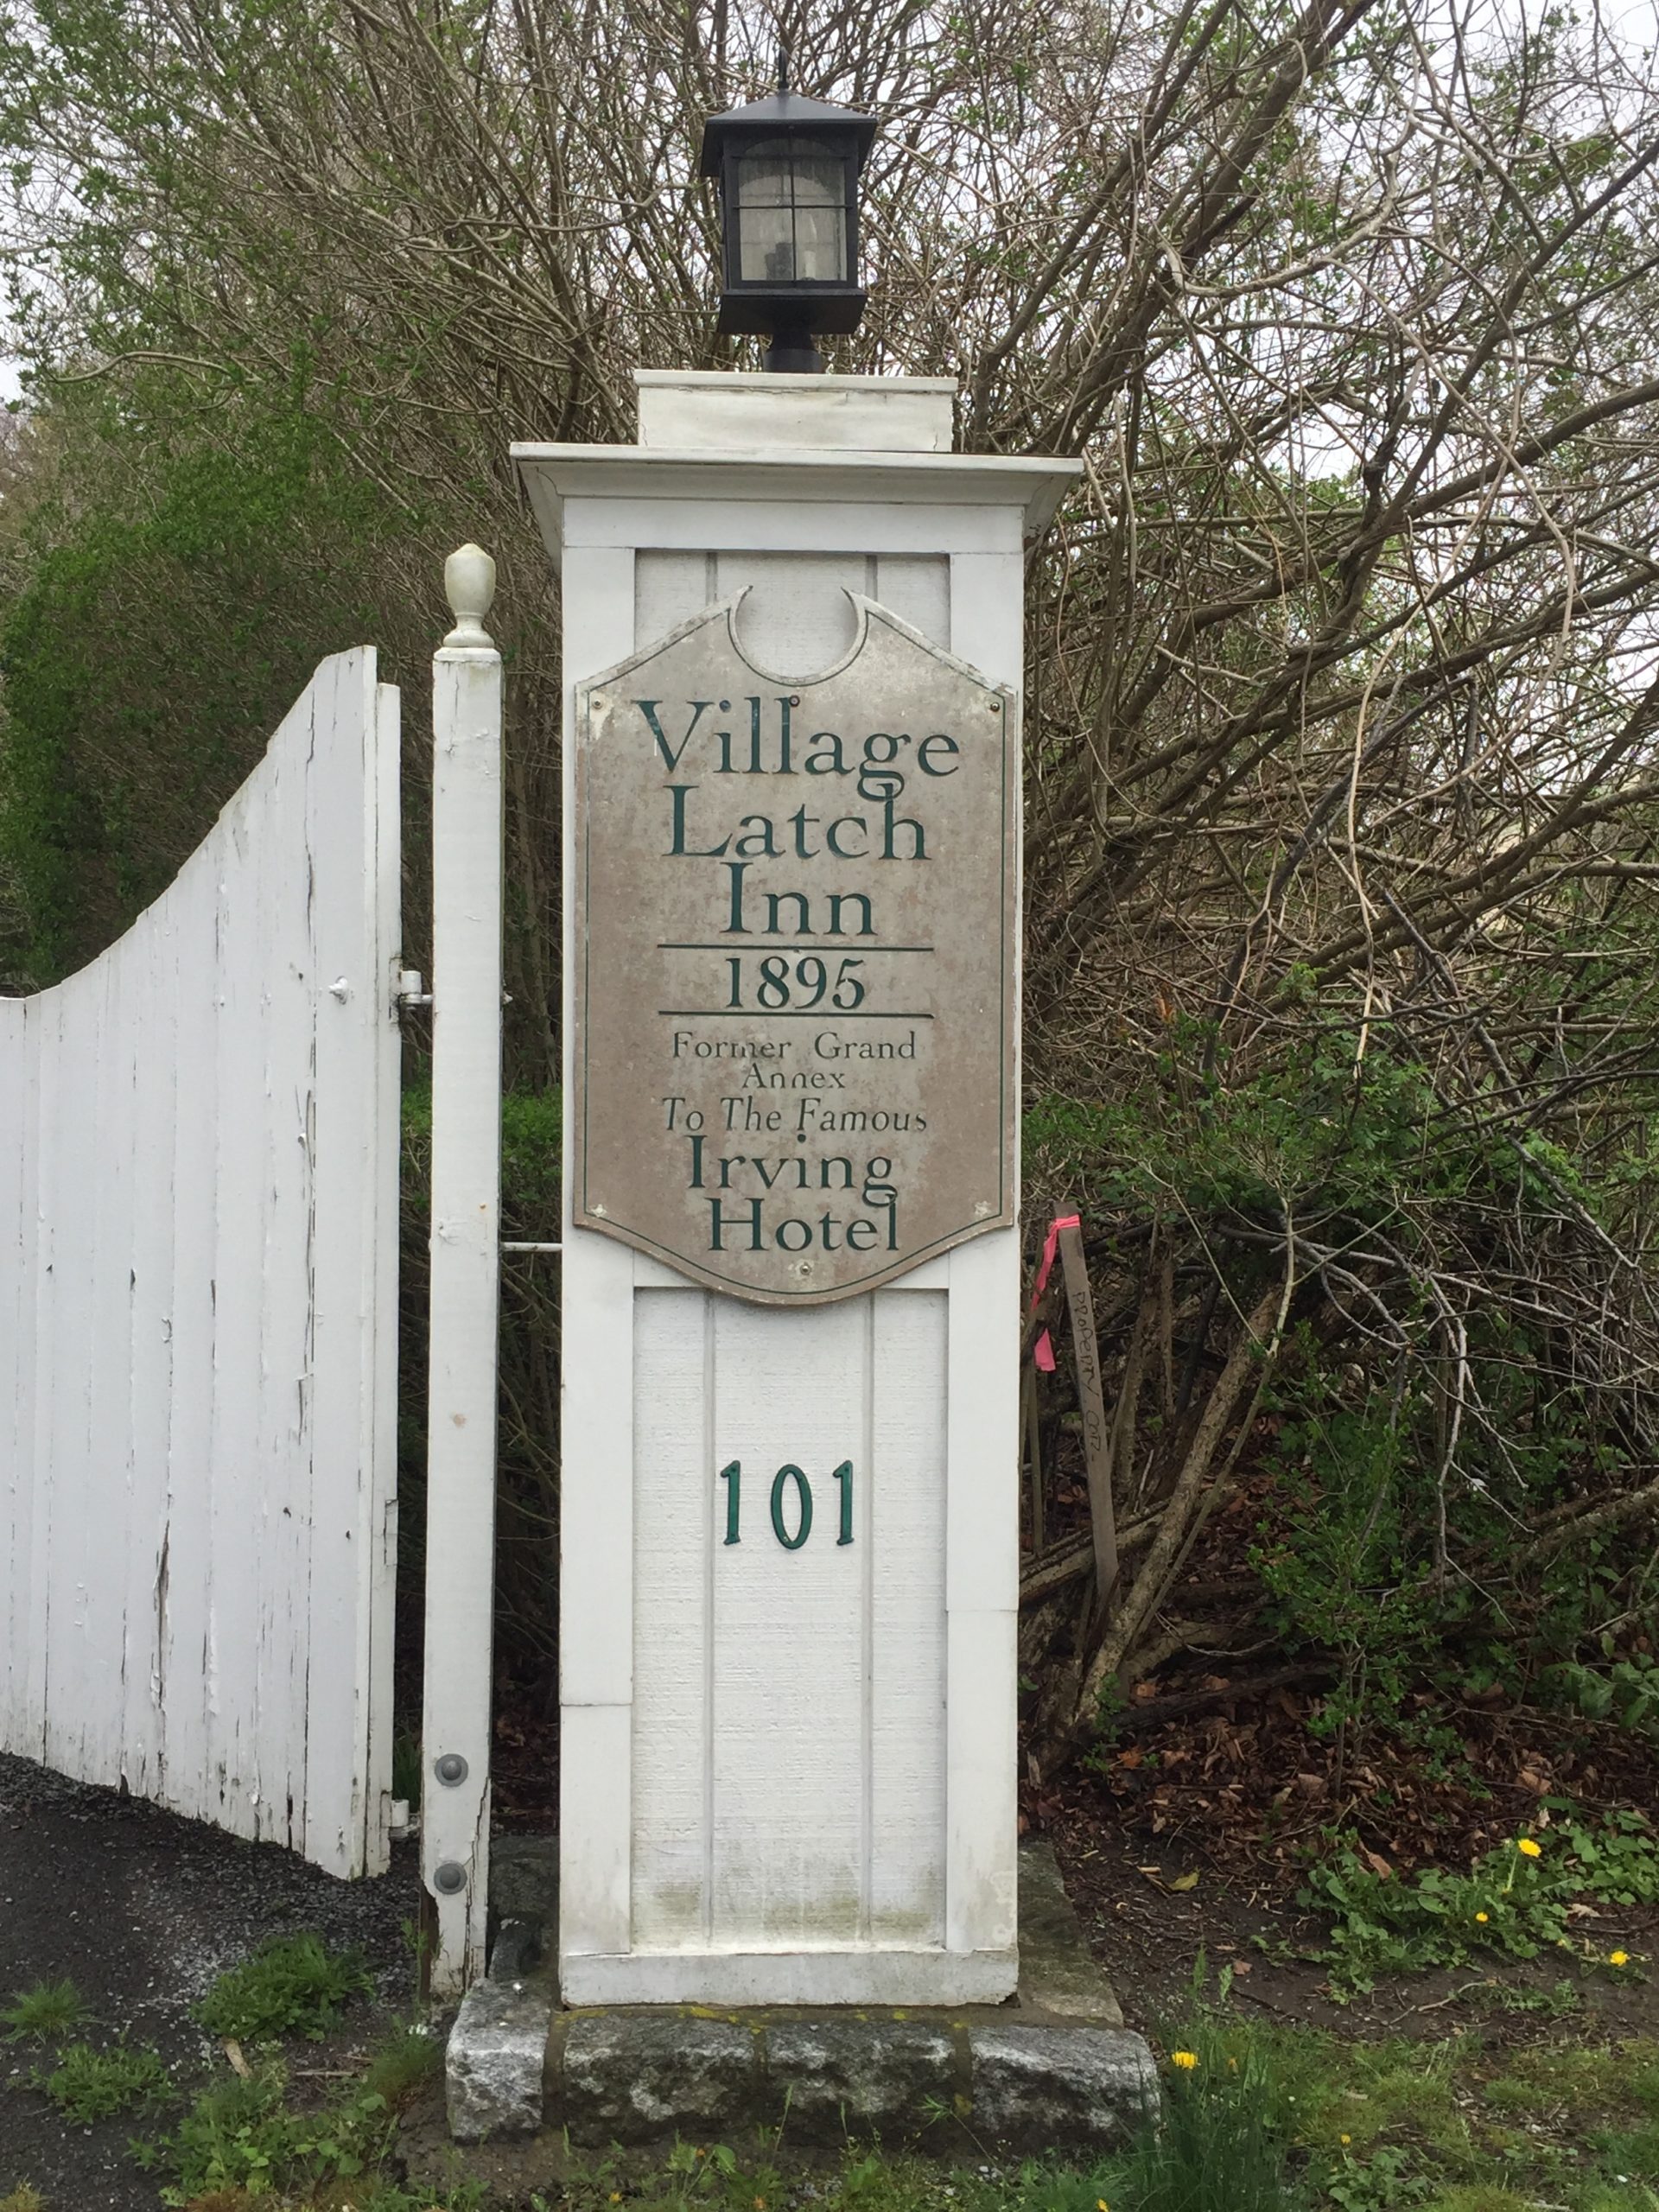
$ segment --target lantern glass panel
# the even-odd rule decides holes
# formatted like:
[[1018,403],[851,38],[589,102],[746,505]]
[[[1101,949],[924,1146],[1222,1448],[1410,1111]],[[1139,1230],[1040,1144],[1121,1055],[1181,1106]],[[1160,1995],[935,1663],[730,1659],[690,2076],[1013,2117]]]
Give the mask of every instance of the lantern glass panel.
[[845,283],[849,279],[844,164],[839,158],[788,138],[765,141],[738,157],[739,280],[742,283]]

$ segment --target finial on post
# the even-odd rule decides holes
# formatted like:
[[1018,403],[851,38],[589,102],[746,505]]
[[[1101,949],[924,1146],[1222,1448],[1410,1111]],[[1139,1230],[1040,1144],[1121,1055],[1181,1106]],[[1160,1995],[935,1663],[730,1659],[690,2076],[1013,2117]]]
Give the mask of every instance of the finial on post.
[[777,92],[781,96],[786,96],[791,89],[789,81],[791,56],[789,43],[780,39],[777,51]]
[[478,545],[469,542],[451,554],[445,562],[444,576],[446,595],[457,625],[442,640],[444,649],[493,649],[494,641],[483,626],[483,619],[491,607],[496,588],[496,568],[493,559]]

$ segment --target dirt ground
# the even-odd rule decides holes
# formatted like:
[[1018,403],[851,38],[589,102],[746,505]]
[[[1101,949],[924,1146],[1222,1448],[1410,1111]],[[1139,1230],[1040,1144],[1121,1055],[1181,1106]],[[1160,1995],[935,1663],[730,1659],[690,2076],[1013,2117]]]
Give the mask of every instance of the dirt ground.
[[[409,2010],[416,1961],[404,1930],[413,1923],[418,1894],[416,1846],[397,1847],[391,1872],[381,1881],[342,1884],[272,1845],[250,1845],[108,1790],[81,1787],[22,1760],[0,1756],[0,1999],[43,1980],[73,1980],[92,2010],[98,2033],[128,2031],[135,2042],[156,2046],[169,2063],[199,2067],[213,2049],[190,2011],[219,1974],[247,1956],[268,1936],[315,1928],[334,1947],[359,1946],[377,1981],[381,2016],[361,2021],[365,2039],[391,2010]],[[35,2055],[0,2041],[0,2199],[21,2182],[33,2183],[55,2212],[156,2212],[157,2184],[125,2158],[134,2124],[125,2118],[85,2128],[67,2126],[28,2080]]]
[[[408,1937],[418,1897],[416,1847],[401,1846],[384,1881],[342,1885],[273,1847],[247,1845],[111,1792],[79,1786],[24,1762],[0,1757],[0,1999],[43,1980],[73,1979],[92,2010],[98,2037],[124,2031],[190,2075],[220,2056],[190,2014],[213,1980],[270,1936],[315,1928],[332,1946],[360,1948],[378,1985],[377,2004],[356,2008],[349,2037],[291,2054],[297,2088],[313,2068],[319,2085],[346,2069],[414,1999],[414,1956]],[[1233,1968],[1231,2004],[1262,2018],[1325,2027],[1344,2037],[1444,2036],[1474,2028],[1496,2044],[1659,2035],[1659,1992],[1651,1981],[1576,1980],[1569,2014],[1550,2003],[1561,1975],[1556,1961],[1410,1977],[1344,2006],[1332,2001],[1320,1966],[1295,1956],[1318,1942],[1323,1923],[1299,1911],[1285,1866],[1176,1801],[1129,1802],[1087,1777],[1028,1811],[1027,1821],[1052,1840],[1086,1934],[1115,1980],[1129,2024],[1154,2034],[1181,2015],[1200,1960],[1212,1988],[1218,1968]],[[156,2212],[158,2186],[125,2156],[135,2126],[124,2118],[86,2129],[65,2124],[29,2079],[35,2056],[0,2042],[0,2199],[23,2180],[39,2188],[54,2212]],[[1592,1929],[1597,1944],[1659,1954],[1659,1912],[1609,1912]]]
[[[1153,2035],[1176,2021],[1189,2001],[1196,1969],[1204,1973],[1212,1993],[1221,1968],[1232,1968],[1231,2002],[1265,2018],[1317,2027],[1346,2037],[1440,2037],[1474,2026],[1503,2044],[1530,2042],[1567,2033],[1580,2040],[1659,2036],[1659,1991],[1651,1981],[1612,1982],[1570,1974],[1573,2005],[1566,2028],[1547,2001],[1563,1980],[1562,1965],[1553,1956],[1387,1979],[1371,1994],[1339,2005],[1330,1995],[1324,1967],[1294,1955],[1318,1946],[1329,1923],[1298,1910],[1287,1891],[1266,1881],[1259,1866],[1217,1864],[1198,1835],[1173,1840],[1146,1832],[1109,1831],[1076,1815],[1058,1821],[1050,1831],[1067,1888],[1092,1948],[1112,1977],[1128,2024]],[[1650,1909],[1587,1916],[1579,1925],[1601,1948],[1624,1947],[1640,1955],[1659,1951],[1659,1912]],[[1192,1888],[1174,1887],[1197,1874]]]

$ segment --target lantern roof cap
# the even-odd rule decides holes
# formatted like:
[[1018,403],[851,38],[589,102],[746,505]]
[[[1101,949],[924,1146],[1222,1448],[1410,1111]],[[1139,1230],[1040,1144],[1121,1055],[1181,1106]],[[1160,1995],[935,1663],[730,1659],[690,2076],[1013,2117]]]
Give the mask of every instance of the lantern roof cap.
[[876,118],[862,111],[790,91],[781,91],[710,118],[705,123],[698,168],[703,176],[718,175],[722,143],[728,136],[759,137],[794,129],[820,129],[825,126],[852,127],[861,167],[874,142],[877,130]]

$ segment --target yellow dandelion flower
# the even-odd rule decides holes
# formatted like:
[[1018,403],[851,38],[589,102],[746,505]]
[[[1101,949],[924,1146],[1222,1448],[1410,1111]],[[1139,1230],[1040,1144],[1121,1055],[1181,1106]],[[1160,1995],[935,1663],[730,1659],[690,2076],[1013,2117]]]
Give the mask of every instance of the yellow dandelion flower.
[[1541,1854],[1541,1847],[1535,1840],[1528,1836],[1518,1840],[1516,1847],[1522,1855],[1531,1859],[1538,1859]]
[[1609,1954],[1609,1963],[1617,1967],[1622,1967],[1629,1964],[1629,1954],[1620,1948]]
[[1236,2057],[1230,2056],[1227,2063],[1229,2070],[1236,2073],[1238,2067],[1238,2062]]
[[1484,1910],[1478,1910],[1474,1916],[1478,1923],[1486,1923],[1489,1919],[1489,1916]]
[[1342,2146],[1348,2146],[1351,2141],[1351,2134],[1344,2133],[1339,2136],[1339,2142]]
[[613,2203],[619,2203],[622,2202],[622,2196],[620,2191],[612,2191],[608,2201]]
[[1198,2062],[1197,2054],[1188,2050],[1176,2050],[1171,2053],[1172,2063],[1177,2067],[1184,2070],[1192,2070],[1197,2068]]
[[1096,2212],[1109,2212],[1109,2207],[1106,2201],[1103,2198],[1096,2201]]
[[762,2196],[757,2196],[753,2200],[754,2212],[766,2212],[766,2199]]

